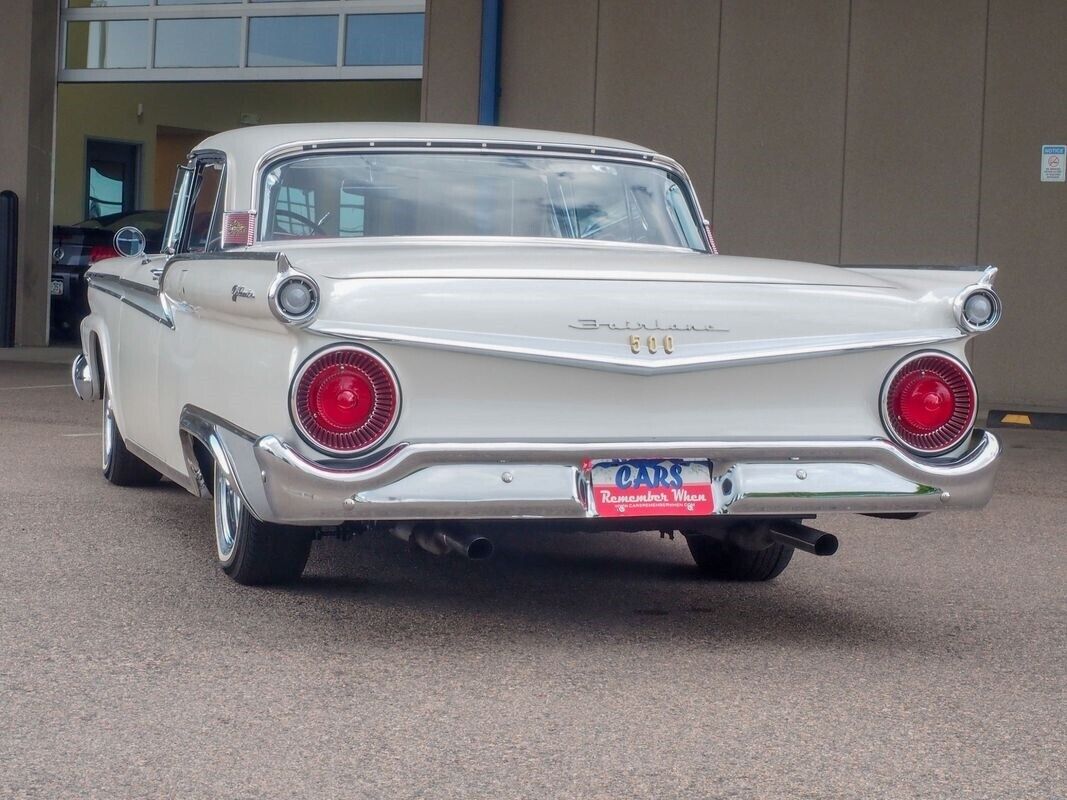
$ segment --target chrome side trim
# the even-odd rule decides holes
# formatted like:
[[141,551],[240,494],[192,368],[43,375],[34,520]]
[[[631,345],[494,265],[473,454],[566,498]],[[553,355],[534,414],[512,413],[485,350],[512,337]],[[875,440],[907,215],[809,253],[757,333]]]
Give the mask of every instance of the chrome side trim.
[[[103,279],[113,277],[90,273],[86,275],[88,288],[97,290],[115,298],[121,300],[123,295],[117,288],[111,288]],[[117,277],[114,285],[117,287]]]
[[156,306],[139,303],[135,300],[127,296],[123,296],[121,299],[124,304],[141,312],[158,322],[173,330],[174,326],[173,322],[165,313],[161,305],[158,306],[159,310],[155,310]]
[[267,506],[262,487],[262,480],[253,455],[254,437],[247,431],[210,412],[188,404],[182,411],[179,421],[179,433],[189,478],[185,485],[188,490],[199,497],[206,493],[205,481],[211,477],[202,475],[194,450],[194,442],[199,442],[208,450],[216,465],[227,473],[232,485],[257,519],[264,519],[262,512]]
[[162,302],[162,296],[158,289],[146,286],[112,274],[87,272],[88,286],[118,299],[124,304],[141,312],[169,328],[174,330],[174,325]]
[[845,269],[855,269],[860,271],[869,270],[891,270],[920,271],[969,272],[978,271],[981,267],[970,265],[922,265],[900,264],[871,264],[840,264],[839,267]]
[[903,333],[891,332],[794,338],[784,345],[779,339],[723,343],[709,342],[686,346],[689,355],[657,357],[654,361],[631,353],[624,343],[572,343],[560,340],[545,340],[542,346],[532,345],[529,337],[487,333],[466,333],[462,340],[448,335],[455,332],[427,329],[423,334],[390,326],[360,326],[328,321],[318,321],[306,329],[321,336],[359,342],[375,342],[443,350],[642,375],[664,374],[832,355],[871,350],[926,346],[960,339],[965,335],[956,328],[920,330]]
[[121,277],[117,280],[121,287],[153,297],[158,297],[159,293],[158,287],[150,287],[128,279]]
[[171,255],[167,260],[165,268],[171,264],[189,261],[236,260],[253,260],[276,261],[283,256],[282,252],[261,250],[252,251],[246,250],[221,250],[207,253],[182,253]]
[[[702,272],[680,272],[664,269],[651,273],[647,270],[629,269],[595,270],[565,267],[548,267],[518,269],[501,266],[488,271],[458,267],[430,269],[404,268],[365,270],[355,274],[333,273],[324,276],[337,281],[377,279],[460,279],[527,280],[538,279],[568,281],[615,281],[663,283],[695,283],[721,285],[767,286],[804,290],[820,290],[827,287],[889,293],[897,290],[890,286],[860,286],[845,281],[813,283],[794,280],[753,280]],[[547,246],[555,248],[596,248],[614,250],[640,250],[652,253],[683,253],[700,257],[701,253],[685,248],[624,242],[611,242],[529,237],[395,237],[366,238],[363,242],[380,246],[389,244],[426,246],[460,244],[514,248],[518,246]],[[358,256],[360,244],[338,239],[322,239],[307,247],[343,245],[352,248],[353,256]]]

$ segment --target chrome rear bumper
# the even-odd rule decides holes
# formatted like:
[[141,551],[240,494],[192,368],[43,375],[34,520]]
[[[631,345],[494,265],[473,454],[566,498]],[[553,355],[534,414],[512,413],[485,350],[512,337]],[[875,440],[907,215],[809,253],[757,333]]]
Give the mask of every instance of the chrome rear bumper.
[[588,519],[593,517],[584,462],[594,458],[700,458],[712,461],[716,514],[722,516],[807,516],[831,512],[900,514],[981,507],[989,501],[1001,448],[997,439],[986,431],[974,431],[967,454],[958,459],[920,461],[883,439],[815,441],[631,441],[580,443],[562,442],[432,442],[399,444],[376,461],[351,469],[330,468],[310,461],[272,434],[257,438],[203,412],[187,408],[181,429],[204,442],[217,459],[223,459],[251,510],[262,520],[288,524],[331,525],[360,520],[478,519]]

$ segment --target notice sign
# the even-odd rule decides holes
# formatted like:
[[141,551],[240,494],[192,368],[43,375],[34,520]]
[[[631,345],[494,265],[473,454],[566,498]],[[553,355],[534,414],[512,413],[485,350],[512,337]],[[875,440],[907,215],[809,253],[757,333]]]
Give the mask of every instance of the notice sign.
[[1067,145],[1042,145],[1041,182],[1064,182],[1067,168]]

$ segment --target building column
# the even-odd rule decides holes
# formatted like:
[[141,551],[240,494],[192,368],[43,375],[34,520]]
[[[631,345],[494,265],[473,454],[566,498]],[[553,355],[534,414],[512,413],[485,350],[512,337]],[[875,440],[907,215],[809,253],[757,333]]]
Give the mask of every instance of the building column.
[[15,340],[17,345],[42,345],[47,343],[49,303],[48,289],[51,265],[51,200],[53,181],[53,132],[56,89],[59,0],[0,0],[0,16],[5,26],[5,47],[0,49],[0,110],[0,190],[10,189],[18,195],[20,206]]

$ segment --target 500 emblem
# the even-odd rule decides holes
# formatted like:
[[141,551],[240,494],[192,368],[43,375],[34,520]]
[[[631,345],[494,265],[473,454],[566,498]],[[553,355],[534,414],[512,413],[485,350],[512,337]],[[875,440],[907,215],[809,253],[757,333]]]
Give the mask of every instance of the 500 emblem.
[[639,354],[645,347],[650,354],[656,354],[661,348],[666,355],[673,353],[675,346],[673,335],[665,335],[661,339],[656,336],[652,335],[643,340],[639,335],[631,335],[629,338],[629,345],[632,353]]

